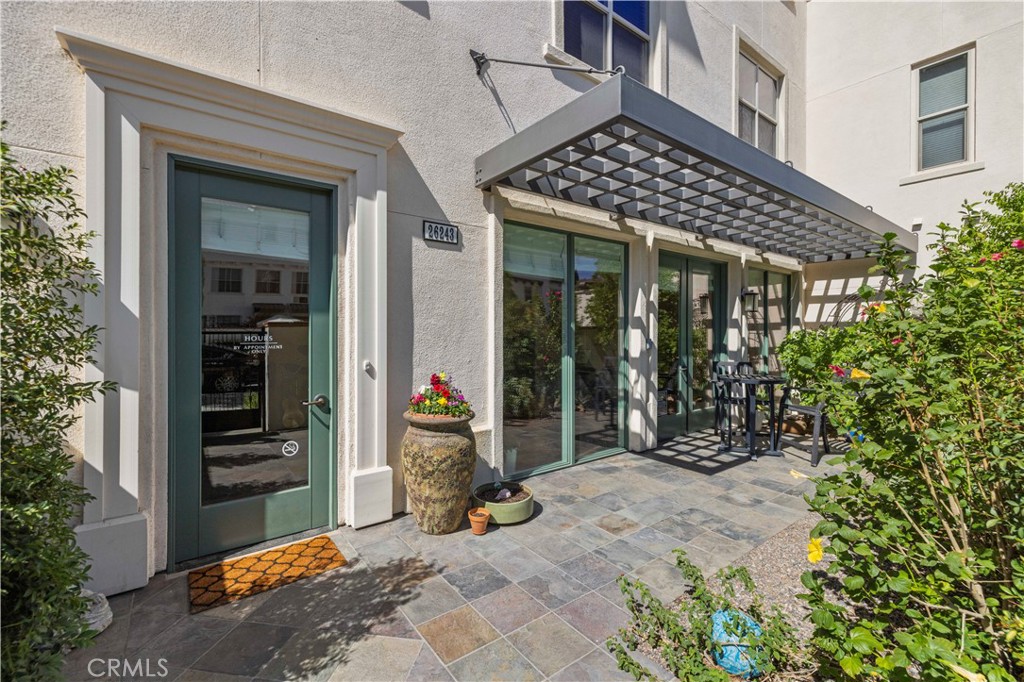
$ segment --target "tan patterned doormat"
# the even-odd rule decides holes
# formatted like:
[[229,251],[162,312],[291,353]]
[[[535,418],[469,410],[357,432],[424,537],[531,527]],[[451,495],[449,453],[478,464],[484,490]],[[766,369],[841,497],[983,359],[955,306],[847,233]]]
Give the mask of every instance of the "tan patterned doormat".
[[328,536],[323,535],[256,554],[215,564],[188,573],[191,612],[195,613],[232,602],[346,565],[347,561]]

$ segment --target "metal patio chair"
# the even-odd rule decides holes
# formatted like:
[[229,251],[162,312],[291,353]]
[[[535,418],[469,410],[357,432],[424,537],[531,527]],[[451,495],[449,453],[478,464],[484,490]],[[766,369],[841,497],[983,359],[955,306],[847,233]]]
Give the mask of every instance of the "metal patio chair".
[[788,412],[811,417],[813,421],[813,439],[811,447],[811,466],[816,467],[820,460],[819,439],[823,444],[825,453],[830,455],[830,449],[827,432],[829,424],[826,412],[826,403],[822,401],[813,406],[790,402],[793,387],[787,385],[783,390],[779,406],[779,413],[777,419],[777,439],[773,449],[780,450],[782,444],[783,436],[782,425]]

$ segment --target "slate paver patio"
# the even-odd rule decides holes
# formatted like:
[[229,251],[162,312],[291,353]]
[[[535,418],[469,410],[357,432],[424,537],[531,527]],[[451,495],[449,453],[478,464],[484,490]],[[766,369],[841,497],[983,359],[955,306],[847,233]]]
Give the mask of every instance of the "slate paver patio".
[[821,473],[810,468],[807,452],[789,447],[786,457],[750,461],[738,454],[719,454],[715,436],[702,432],[641,455],[626,453],[529,479],[538,503],[534,519],[514,527],[491,527],[486,536],[472,536],[467,526],[448,536],[422,534],[408,514],[365,530],[341,529],[329,534],[350,563],[341,569],[195,615],[188,615],[186,573],[156,575],[147,587],[111,598],[115,621],[89,648],[72,652],[64,668],[68,680],[96,680],[86,669],[91,658],[152,659],[151,670],[162,657],[170,673],[163,680],[482,680],[626,680],[603,645],[628,619],[616,580],[623,571],[642,578],[664,599],[676,598],[686,588],[674,565],[673,548],[684,548],[694,562],[709,573],[738,558],[807,513],[802,497],[812,485],[788,472]]

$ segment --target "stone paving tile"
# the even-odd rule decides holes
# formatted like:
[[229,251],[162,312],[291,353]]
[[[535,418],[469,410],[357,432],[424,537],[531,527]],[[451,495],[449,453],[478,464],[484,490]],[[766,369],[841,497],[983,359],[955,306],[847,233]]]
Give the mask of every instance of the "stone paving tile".
[[728,561],[743,555],[753,548],[753,544],[734,540],[722,536],[715,532],[709,531],[686,543],[687,545],[724,558]]
[[329,679],[332,682],[350,682],[356,680],[402,680],[406,678],[416,661],[423,646],[422,642],[373,636],[358,642],[354,645],[344,661],[336,667]]
[[575,557],[588,551],[572,542],[561,534],[547,534],[536,537],[530,544],[532,550],[539,555],[553,563],[558,563]]
[[607,544],[615,540],[616,536],[589,523],[582,523],[582,524],[562,533],[563,537],[585,549],[593,549]]
[[650,526],[681,511],[682,507],[669,498],[662,496],[657,496],[621,509],[617,513],[642,525]]
[[667,535],[653,528],[643,527],[635,532],[625,536],[621,539],[643,550],[655,555],[660,555],[670,551],[682,545],[683,541],[678,538]]
[[450,682],[454,679],[429,646],[423,646],[406,679],[407,682]]
[[189,606],[187,576],[183,573],[162,582],[162,588],[150,594],[137,594],[134,603],[133,610],[141,608],[158,610],[183,615],[189,614]]
[[255,623],[243,622],[221,639],[191,666],[196,670],[243,675],[256,675],[285,643],[300,631],[296,628]]
[[652,525],[651,528],[680,542],[686,542],[702,534],[706,530],[701,525],[689,521],[685,511],[678,514],[667,518]]
[[583,520],[573,515],[563,508],[559,509],[549,505],[547,512],[531,522],[534,527],[526,536],[528,540],[532,540],[536,535],[539,529],[546,529],[552,532],[561,532],[581,524]]
[[460,542],[433,548],[420,552],[421,558],[435,571],[442,574],[464,568],[479,561],[480,556],[463,543]]
[[496,532],[489,530],[487,534],[480,536],[471,536],[464,540],[465,546],[483,558],[488,559],[501,556],[517,550],[521,547],[520,543],[503,531]]
[[518,651],[506,639],[499,639],[448,666],[450,671],[458,682],[479,682],[484,679],[494,682],[534,682],[544,679],[543,675]]
[[516,551],[511,552],[499,557],[492,557],[489,562],[514,583],[536,574],[552,568],[554,564],[526,547],[522,547]]
[[166,659],[166,666],[184,669],[189,667],[238,624],[230,620],[204,617],[202,615],[180,620],[136,652],[126,652],[126,656],[141,658]]
[[593,644],[555,614],[551,613],[528,624],[507,636],[511,644],[529,660],[543,675],[551,675],[584,656],[594,648]]
[[585,498],[568,491],[562,491],[554,493],[550,493],[545,496],[547,500],[561,507],[567,507],[575,503],[583,500]]
[[181,617],[170,615],[167,612],[140,608],[121,616],[128,625],[127,637],[124,643],[125,650],[134,650],[142,647],[157,636],[165,631],[179,621]]
[[809,504],[801,497],[794,497],[784,493],[769,500],[768,505],[772,505],[782,507],[803,514],[807,513],[810,509]]
[[632,675],[619,670],[614,659],[602,650],[596,649],[584,657],[565,668],[549,678],[555,682],[630,682],[634,679]]
[[628,615],[624,609],[617,606],[596,592],[591,592],[575,600],[556,609],[555,613],[592,642],[602,647],[607,638],[617,633],[619,628],[625,627],[628,622]]
[[459,659],[486,644],[500,637],[499,633],[474,609],[469,605],[438,617],[418,626],[419,632],[442,661],[447,664]]
[[578,518],[586,521],[598,518],[608,513],[609,509],[603,506],[596,504],[590,500],[583,500],[566,507],[567,512]]
[[517,585],[510,585],[473,602],[472,606],[502,634],[507,634],[548,613],[550,610]]
[[193,669],[182,671],[180,675],[176,676],[169,675],[163,678],[158,677],[159,669],[154,669],[150,671],[150,678],[169,680],[173,682],[248,682],[251,678],[247,675],[238,675],[212,672],[203,670]]
[[519,586],[548,608],[553,609],[563,605],[581,596],[590,590],[587,587],[557,567],[527,579],[521,582]]
[[605,508],[607,511],[617,511],[625,507],[629,504],[618,495],[612,492],[608,492],[591,498],[590,502]]
[[758,476],[750,479],[749,483],[756,486],[780,493],[786,492],[796,484],[797,480],[787,475],[790,481],[780,480],[776,480],[767,476]]
[[638,523],[618,514],[613,513],[597,518],[592,522],[595,526],[612,534],[617,536],[621,536],[632,532],[640,527]]
[[427,581],[420,585],[408,601],[398,608],[406,615],[412,624],[417,625],[434,618],[446,612],[451,611],[465,604],[465,599],[448,583],[441,576]]
[[373,565],[382,565],[400,558],[418,558],[417,553],[397,536],[390,536],[385,539],[371,544],[367,544],[359,547],[361,559]]
[[595,589],[618,577],[622,572],[619,568],[591,552],[559,564],[560,568],[590,589]]
[[654,559],[655,555],[651,554],[624,540],[621,539],[607,545],[595,549],[594,553],[605,560],[616,566],[622,571],[630,572]]
[[687,591],[688,586],[677,566],[659,558],[635,570],[635,576],[648,585],[653,593],[666,604],[671,602]]
[[[486,561],[479,562],[458,570],[446,574],[442,577],[457,590],[462,597],[469,601],[473,600],[491,593],[511,584],[510,580],[499,572],[492,564]],[[503,561],[503,559],[495,559],[495,561]]]

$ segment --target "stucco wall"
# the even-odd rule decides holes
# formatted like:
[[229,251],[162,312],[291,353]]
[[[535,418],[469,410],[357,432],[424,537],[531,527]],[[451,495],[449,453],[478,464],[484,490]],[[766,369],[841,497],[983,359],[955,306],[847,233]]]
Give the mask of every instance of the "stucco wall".
[[[808,5],[807,50],[808,173],[908,229],[919,222],[922,234],[919,261],[926,264],[932,260],[927,245],[934,242],[934,226],[942,221],[955,222],[963,200],[980,200],[984,190],[995,190],[1024,177],[1024,5],[1018,2],[893,2],[883,3],[813,2]],[[971,43],[975,45],[976,64],[975,111],[975,160],[985,164],[982,170],[900,185],[916,171],[912,149],[914,129],[912,65]]]
[[[395,509],[404,506],[397,452],[405,423],[399,418],[410,391],[434,371],[447,368],[475,404],[482,457],[479,477],[499,463],[490,446],[494,419],[487,399],[492,390],[493,354],[488,350],[493,315],[485,197],[473,187],[473,158],[593,86],[595,81],[585,76],[494,64],[482,80],[474,74],[469,48],[506,58],[541,62],[546,44],[561,45],[557,33],[559,3],[545,2],[272,2],[70,3],[16,2],[2,4],[3,117],[10,122],[6,137],[22,161],[31,166],[60,162],[85,175],[84,77],[59,47],[52,28],[61,26],[193,67],[258,85],[400,128],[406,133],[388,156],[388,288],[388,458],[395,470]],[[803,159],[803,6],[795,3],[707,3],[665,5],[652,13],[665,21],[657,54],[664,59],[656,88],[724,128],[733,129],[736,26],[787,71],[788,154],[800,166]],[[423,218],[458,224],[463,240],[457,247],[431,245],[420,239]]]

